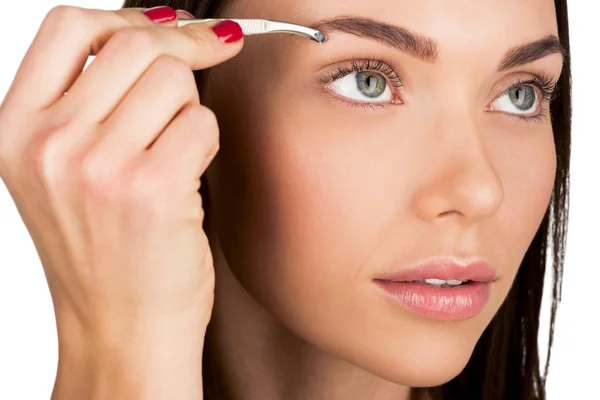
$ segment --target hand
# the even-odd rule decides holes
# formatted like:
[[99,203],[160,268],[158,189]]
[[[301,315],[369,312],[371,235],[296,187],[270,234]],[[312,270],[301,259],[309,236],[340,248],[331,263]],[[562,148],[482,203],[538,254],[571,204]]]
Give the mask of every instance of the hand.
[[[91,343],[100,348],[146,342],[168,357],[172,350],[167,343],[187,345],[183,334],[202,335],[213,309],[214,269],[208,241],[202,227],[203,213],[198,180],[218,149],[218,127],[214,113],[201,105],[192,70],[206,68],[229,59],[241,51],[243,40],[225,44],[211,29],[216,21],[176,28],[176,21],[157,25],[138,9],[107,11],[61,6],[50,11],[22,62],[11,87],[0,109],[0,173],[34,242],[47,278],[57,318],[60,357],[73,352],[74,342]],[[97,57],[82,74],[89,55]],[[203,338],[189,338],[189,342],[199,341],[200,351]]]

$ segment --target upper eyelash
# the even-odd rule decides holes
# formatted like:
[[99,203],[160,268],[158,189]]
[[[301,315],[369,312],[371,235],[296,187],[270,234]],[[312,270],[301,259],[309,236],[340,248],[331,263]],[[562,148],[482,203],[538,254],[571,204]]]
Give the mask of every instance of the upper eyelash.
[[390,63],[383,60],[384,59],[364,58],[366,59],[356,59],[350,60],[350,65],[344,65],[340,64],[336,65],[332,71],[327,71],[325,76],[322,76],[321,83],[326,84],[344,77],[352,73],[367,71],[374,71],[379,72],[386,76],[393,87],[397,89],[402,88],[402,81],[399,75],[395,71],[394,67]]
[[545,100],[553,101],[557,97],[558,93],[558,80],[548,75],[542,74],[534,74],[533,77],[525,79],[521,79],[516,82],[503,92],[500,96],[507,94],[511,90],[518,88],[525,85],[532,85],[537,87],[541,91],[542,95]]
[[[352,73],[367,71],[376,71],[381,73],[386,76],[388,80],[394,88],[399,89],[403,86],[402,80],[391,63],[379,58],[367,58],[361,59],[351,59],[349,65],[337,64],[332,71],[328,71],[319,78],[320,83],[325,85],[342,78]],[[532,85],[537,87],[545,100],[552,101],[558,96],[559,88],[557,79],[545,74],[534,74],[532,78],[522,79],[514,83],[499,96],[507,94],[511,90],[524,85]],[[370,102],[353,102],[345,100],[332,96],[334,98],[346,104],[354,107],[375,109],[381,107],[387,107],[386,103],[382,102],[368,103]],[[528,122],[534,122],[542,120],[548,117],[547,113],[542,109],[541,115],[524,117],[516,114],[509,114],[521,120],[525,120]]]
[[[542,74],[535,74],[533,77],[525,79],[521,79],[514,83],[507,89],[498,96],[499,97],[507,94],[511,90],[526,85],[532,85],[537,87],[541,92],[543,99],[551,102],[557,97],[559,89],[558,80],[548,75]],[[528,123],[542,122],[547,121],[550,117],[550,112],[546,107],[542,106],[541,110],[539,115],[527,116],[510,113],[506,113],[507,115]]]

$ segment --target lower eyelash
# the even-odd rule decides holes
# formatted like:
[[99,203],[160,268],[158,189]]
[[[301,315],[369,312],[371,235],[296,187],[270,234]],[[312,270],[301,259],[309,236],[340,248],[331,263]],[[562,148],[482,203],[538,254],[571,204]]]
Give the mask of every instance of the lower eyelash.
[[[338,64],[335,66],[333,71],[328,71],[324,74],[320,76],[318,80],[321,85],[325,86],[352,73],[367,71],[374,71],[380,73],[386,78],[386,82],[396,89],[400,89],[403,85],[400,76],[396,73],[392,63],[386,61],[380,58],[372,58],[368,57],[363,59],[354,59],[350,60],[350,66]],[[503,93],[505,94],[515,88],[525,85],[531,85],[537,87],[542,94],[542,98],[550,102],[554,100],[558,93],[558,81],[547,75],[541,74],[535,74],[533,78],[518,81]],[[338,101],[342,104],[356,108],[369,109],[373,110],[389,106],[391,103],[383,102],[364,102],[350,101],[334,95],[325,89],[326,94],[332,99]],[[508,114],[524,122],[546,122],[550,120],[550,113],[548,109],[542,108],[540,115],[530,116],[524,116],[517,114]]]
[[322,89],[329,98],[342,104],[350,107],[357,108],[374,110],[387,107],[391,104],[387,102],[366,102],[350,101],[343,98],[339,96],[334,95],[328,89]]
[[521,121],[529,123],[542,123],[549,122],[551,117],[549,110],[550,109],[543,108],[542,109],[539,115],[529,116],[525,116],[517,114],[514,114],[506,113],[510,116],[516,118]]

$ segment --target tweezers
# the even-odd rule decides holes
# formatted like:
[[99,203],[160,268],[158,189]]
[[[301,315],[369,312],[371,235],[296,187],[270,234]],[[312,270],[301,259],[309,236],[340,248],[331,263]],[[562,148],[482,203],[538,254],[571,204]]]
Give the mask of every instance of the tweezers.
[[[322,44],[327,39],[326,35],[319,31],[308,27],[282,21],[261,19],[230,19],[236,22],[241,26],[244,35],[253,35],[267,33],[289,33],[301,36],[315,41]],[[180,19],[178,22],[178,28],[192,23],[198,23],[215,20],[222,20],[220,19]]]

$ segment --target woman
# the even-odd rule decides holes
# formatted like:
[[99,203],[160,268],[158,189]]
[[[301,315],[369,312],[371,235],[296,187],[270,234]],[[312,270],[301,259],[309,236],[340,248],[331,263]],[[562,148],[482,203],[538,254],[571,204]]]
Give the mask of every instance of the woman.
[[[59,364],[53,398],[360,399],[544,399],[545,374],[540,376],[537,339],[548,239],[553,244],[554,296],[552,320],[559,300],[566,226],[570,132],[570,72],[566,0],[552,2],[412,1],[343,2],[206,0],[162,2],[171,8],[109,12],[61,7],[48,14],[0,110],[0,172],[37,246],[52,294],[59,336]],[[323,46],[294,36],[278,34],[244,38],[232,22],[198,24],[175,30],[175,9],[185,9],[199,18],[269,18],[316,26],[328,35]],[[125,8],[157,6],[154,1],[125,1]],[[98,56],[83,75],[81,70],[89,53]],[[202,174],[202,203],[196,191]]]

